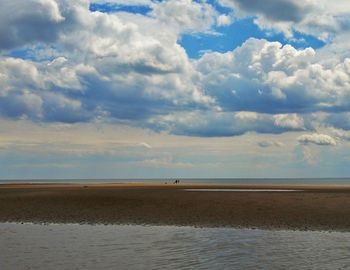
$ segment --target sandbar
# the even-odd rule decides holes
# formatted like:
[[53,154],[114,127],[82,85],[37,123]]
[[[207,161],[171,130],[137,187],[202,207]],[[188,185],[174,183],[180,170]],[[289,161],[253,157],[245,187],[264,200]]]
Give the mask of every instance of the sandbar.
[[[182,226],[250,228],[304,230],[350,231],[350,186],[305,186],[283,185],[229,185],[201,184],[170,184],[148,183],[66,184],[42,184],[19,183],[17,184],[0,184],[0,222],[68,223],[111,224],[177,225]],[[241,192],[221,192],[217,189],[236,189]],[[204,188],[206,192],[196,192]],[[283,192],[287,190],[293,190],[293,192]]]

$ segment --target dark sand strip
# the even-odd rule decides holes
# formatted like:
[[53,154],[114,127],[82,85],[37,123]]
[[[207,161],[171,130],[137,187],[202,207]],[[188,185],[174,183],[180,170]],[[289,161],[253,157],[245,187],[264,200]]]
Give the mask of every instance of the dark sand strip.
[[[279,229],[320,230],[350,231],[350,187],[291,186],[253,185],[174,185],[144,184],[67,184],[25,184],[21,185],[0,185],[0,222],[42,222],[67,223],[140,224],[167,225],[181,225],[219,227],[237,227]],[[223,192],[213,191],[199,192],[182,190],[199,188],[262,189],[281,189],[304,190],[301,192]]]

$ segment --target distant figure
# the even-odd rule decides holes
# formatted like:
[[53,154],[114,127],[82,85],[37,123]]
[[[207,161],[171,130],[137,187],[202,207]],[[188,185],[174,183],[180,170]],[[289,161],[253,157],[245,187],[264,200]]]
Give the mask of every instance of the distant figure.
[[175,184],[179,184],[180,181],[179,180],[175,180],[174,183]]

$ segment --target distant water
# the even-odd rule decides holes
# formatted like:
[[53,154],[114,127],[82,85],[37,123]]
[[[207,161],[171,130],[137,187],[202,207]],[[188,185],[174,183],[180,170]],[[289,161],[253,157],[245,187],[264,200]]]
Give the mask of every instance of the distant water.
[[271,231],[259,230],[162,226],[77,225],[67,224],[56,225],[54,224],[44,225],[0,223],[0,269],[4,270],[13,269],[19,270],[26,269],[171,269],[305,269],[350,269],[350,233],[328,232]]
[[[212,178],[208,179],[204,178],[194,178],[188,179],[176,178],[180,180],[180,183],[186,184],[253,184],[251,185],[258,184],[293,185],[333,185],[350,186],[350,178]],[[162,183],[170,183],[174,182],[175,178],[172,179],[166,178],[160,179],[156,179],[151,179],[55,179],[47,180],[43,179],[37,180],[38,179],[15,180],[5,180],[7,179],[0,180],[0,184],[3,183],[14,183],[18,182],[39,183],[129,183],[138,182],[147,183],[151,182]]]

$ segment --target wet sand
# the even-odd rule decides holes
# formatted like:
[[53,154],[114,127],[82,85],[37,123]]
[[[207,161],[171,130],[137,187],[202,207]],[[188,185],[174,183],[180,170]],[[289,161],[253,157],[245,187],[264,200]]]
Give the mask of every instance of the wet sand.
[[[141,224],[164,225],[184,225],[206,227],[234,227],[275,229],[320,230],[350,231],[350,187],[334,186],[306,186],[264,185],[204,185],[138,184],[32,184],[18,183],[20,184],[0,184],[0,222],[78,223],[101,224]],[[240,192],[232,192],[208,191],[198,192],[197,189],[239,189]],[[290,192],[276,191],[255,191],[256,189],[281,190],[295,190]]]

